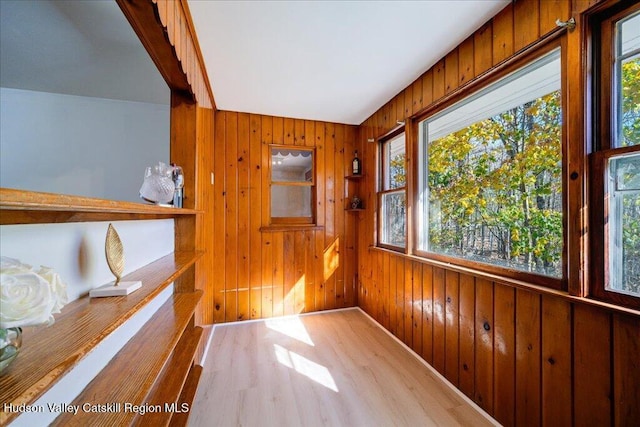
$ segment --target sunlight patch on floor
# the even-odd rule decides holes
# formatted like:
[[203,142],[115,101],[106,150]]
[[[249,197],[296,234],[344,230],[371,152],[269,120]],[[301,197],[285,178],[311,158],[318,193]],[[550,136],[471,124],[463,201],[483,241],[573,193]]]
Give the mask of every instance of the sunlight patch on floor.
[[336,384],[328,369],[324,366],[310,360],[277,344],[274,344],[274,349],[276,357],[279,363],[295,371],[317,383],[337,393],[339,392]]
[[265,325],[270,329],[281,333],[289,337],[312,346],[315,346],[305,327],[301,320],[297,317],[287,317],[285,318],[274,318],[265,320]]

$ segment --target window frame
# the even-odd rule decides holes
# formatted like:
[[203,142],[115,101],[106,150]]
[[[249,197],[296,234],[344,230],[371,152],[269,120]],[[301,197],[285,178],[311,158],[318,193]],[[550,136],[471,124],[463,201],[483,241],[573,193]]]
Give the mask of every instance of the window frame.
[[640,310],[640,297],[607,289],[609,282],[610,261],[609,256],[608,198],[612,190],[608,188],[609,176],[608,164],[611,158],[634,153],[640,153],[640,145],[615,147],[617,140],[619,107],[617,90],[618,84],[616,29],[617,22],[640,12],[640,4],[630,5],[621,3],[593,16],[592,22],[593,88],[594,98],[592,107],[594,118],[593,138],[594,142],[593,151],[590,155],[590,227],[591,231],[589,296],[602,301]]
[[[566,291],[568,287],[568,217],[570,210],[568,205],[567,150],[567,128],[566,37],[559,35],[548,40],[536,48],[526,52],[511,62],[492,72],[483,79],[470,84],[465,91],[460,92],[427,110],[413,119],[412,128],[415,135],[415,143],[412,148],[412,156],[417,159],[415,172],[412,181],[412,198],[418,205],[412,219],[412,242],[411,253],[422,258],[429,259],[481,272],[558,290]],[[562,185],[562,239],[563,243],[561,267],[562,277],[558,278],[514,269],[507,267],[486,263],[420,249],[422,210],[418,202],[420,200],[421,176],[419,165],[423,160],[421,157],[420,122],[435,116],[450,107],[462,101],[471,97],[495,83],[556,49],[560,50],[561,86],[561,125]]]
[[[408,186],[409,182],[408,165],[407,157],[409,152],[408,140],[407,138],[408,134],[405,130],[405,126],[401,125],[378,140],[378,145],[377,149],[378,155],[378,168],[377,191],[376,197],[377,201],[377,246],[386,249],[406,254],[409,247],[408,216]],[[398,246],[383,242],[383,229],[384,225],[383,216],[383,207],[382,198],[386,195],[395,193],[404,193],[405,201],[405,214],[404,218],[405,226],[405,246]],[[389,143],[404,134],[405,143],[405,162],[404,166],[405,172],[405,185],[401,187],[385,190],[385,170],[387,169],[385,165],[386,157],[385,144]]]
[[[292,146],[276,144],[270,144],[269,147],[269,201],[268,199],[270,225],[279,226],[299,226],[304,225],[312,226],[316,225],[316,196],[316,152],[315,148],[296,146]],[[311,153],[312,166],[311,173],[311,181],[273,181],[273,169],[271,161],[274,149],[288,150],[293,151],[305,151]],[[310,187],[311,196],[310,204],[311,216],[299,217],[292,216],[290,217],[274,217],[271,209],[273,196],[273,185],[294,187],[301,186],[306,186]]]

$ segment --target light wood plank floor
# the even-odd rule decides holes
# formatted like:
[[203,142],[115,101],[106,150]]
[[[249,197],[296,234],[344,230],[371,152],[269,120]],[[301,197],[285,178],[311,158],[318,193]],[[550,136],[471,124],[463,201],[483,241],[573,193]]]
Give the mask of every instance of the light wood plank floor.
[[300,316],[216,326],[214,332],[190,416],[190,426],[475,426],[492,424],[397,342],[360,311],[353,309]]

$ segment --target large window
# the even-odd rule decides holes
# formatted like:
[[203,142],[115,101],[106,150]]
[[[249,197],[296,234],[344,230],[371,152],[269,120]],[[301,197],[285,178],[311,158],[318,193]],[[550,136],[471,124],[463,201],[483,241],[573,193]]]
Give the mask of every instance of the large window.
[[417,249],[437,256],[454,257],[466,262],[491,264],[503,268],[563,279],[564,228],[563,223],[562,137],[562,109],[560,52],[556,49],[477,93],[419,123],[420,157],[418,192],[419,205]]
[[271,152],[271,223],[276,224],[312,224],[314,220],[313,210],[314,202],[314,184],[313,151],[309,149],[292,149],[281,147],[272,147]]
[[593,154],[593,192],[594,211],[592,221],[595,236],[592,240],[594,253],[593,259],[599,262],[594,267],[595,275],[591,290],[596,296],[619,303],[640,307],[640,236],[640,6],[636,5],[628,9],[607,11],[596,24],[595,41],[597,64],[596,92],[599,96],[596,114],[599,118],[597,131],[594,138],[597,151]]
[[379,242],[381,246],[388,246],[395,249],[405,248],[406,244],[406,154],[405,134],[401,133],[386,140],[381,143],[380,164],[381,164],[379,200]]

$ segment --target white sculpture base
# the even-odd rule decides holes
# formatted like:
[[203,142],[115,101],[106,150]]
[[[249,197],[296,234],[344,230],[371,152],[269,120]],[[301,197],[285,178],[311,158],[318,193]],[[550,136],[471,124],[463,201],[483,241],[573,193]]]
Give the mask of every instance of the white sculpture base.
[[142,285],[141,281],[122,281],[116,286],[114,286],[115,281],[108,284],[99,288],[93,289],[90,292],[90,297],[100,297],[121,296],[125,296],[130,294],[139,289]]

